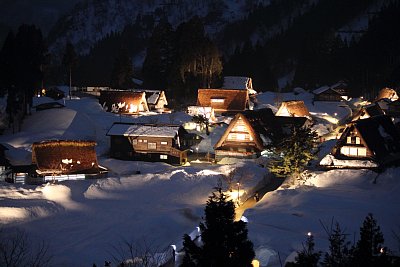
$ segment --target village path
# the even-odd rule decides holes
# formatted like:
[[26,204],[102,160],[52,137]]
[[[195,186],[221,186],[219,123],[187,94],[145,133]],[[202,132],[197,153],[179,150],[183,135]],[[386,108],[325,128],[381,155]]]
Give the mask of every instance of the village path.
[[[281,186],[285,180],[285,178],[276,177],[276,176],[271,174],[271,178],[270,182],[263,187],[257,191],[259,196],[259,200],[260,200],[269,192],[271,192],[275,190]],[[236,208],[235,213],[236,213],[235,220],[240,220],[243,214],[246,210],[251,208],[255,206],[257,202],[254,195],[250,197],[238,207]]]

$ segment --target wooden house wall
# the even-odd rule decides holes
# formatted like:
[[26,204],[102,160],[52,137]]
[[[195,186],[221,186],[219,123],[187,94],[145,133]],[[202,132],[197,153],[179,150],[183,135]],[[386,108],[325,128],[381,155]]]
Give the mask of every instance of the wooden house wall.
[[[112,157],[129,160],[137,160],[157,162],[164,162],[172,164],[182,164],[186,162],[187,158],[187,152],[177,149],[177,143],[175,139],[170,137],[147,137],[143,136],[137,137],[111,136],[111,146],[110,153]],[[162,142],[166,142],[168,144],[162,144]],[[148,144],[155,144],[155,148],[154,146]]]

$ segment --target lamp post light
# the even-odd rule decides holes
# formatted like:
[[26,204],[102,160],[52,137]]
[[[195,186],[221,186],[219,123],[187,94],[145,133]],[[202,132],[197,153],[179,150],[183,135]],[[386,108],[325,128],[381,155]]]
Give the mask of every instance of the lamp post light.
[[237,194],[237,203],[239,207],[240,201],[240,184],[241,183],[237,182],[237,191],[238,189]]
[[198,154],[199,147],[196,147],[196,153],[197,161],[199,159]]

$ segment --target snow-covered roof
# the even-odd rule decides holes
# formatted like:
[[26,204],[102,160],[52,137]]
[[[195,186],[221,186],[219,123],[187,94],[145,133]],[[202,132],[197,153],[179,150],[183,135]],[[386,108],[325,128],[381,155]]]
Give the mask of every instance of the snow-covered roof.
[[169,137],[174,138],[178,132],[180,125],[154,125],[132,124],[125,124],[115,123],[110,129],[107,134],[109,136],[142,136],[165,137]]
[[314,94],[320,94],[328,90],[328,89],[332,89],[328,86],[324,86],[320,87],[314,90],[313,91]]
[[251,79],[252,78],[247,77],[229,76],[225,76],[224,79],[223,87],[221,88],[232,89],[248,89],[248,84]]
[[146,100],[148,104],[157,104],[157,102],[160,96],[162,91],[160,90],[156,90],[138,89],[134,89],[130,91],[139,92],[145,92],[146,94]]

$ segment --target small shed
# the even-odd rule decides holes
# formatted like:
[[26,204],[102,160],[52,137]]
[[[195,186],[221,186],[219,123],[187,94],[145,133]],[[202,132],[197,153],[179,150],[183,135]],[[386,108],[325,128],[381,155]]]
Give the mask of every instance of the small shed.
[[394,163],[400,161],[400,136],[393,123],[390,117],[383,115],[355,121],[347,125],[337,143],[330,153],[321,160],[320,165],[330,168],[380,168]]
[[145,112],[149,111],[147,103],[146,96],[145,92],[140,92],[121,90],[112,90],[108,91],[101,91],[100,94],[99,102],[107,112],[120,113],[137,114],[140,112]]
[[83,179],[87,177],[100,177],[108,172],[106,169],[98,164],[96,152],[95,150],[96,142],[92,141],[60,140],[52,140],[48,141],[38,142],[32,144],[32,164],[36,165],[37,169],[36,170],[37,175],[45,178],[45,179],[53,179],[58,180],[63,179]]
[[249,97],[248,90],[244,89],[198,89],[197,105],[204,107],[212,107],[216,113],[235,113],[249,109]]
[[293,100],[289,101],[285,101],[281,103],[281,105],[275,115],[277,116],[296,117],[306,117],[311,118],[311,116],[308,109],[305,104],[304,101],[300,100]]
[[185,141],[185,137],[188,133],[181,125],[161,124],[142,124],[120,123],[114,123],[106,135],[110,137],[110,155],[115,158],[127,160],[158,161],[174,164],[185,164],[187,161],[187,155],[188,147]]

